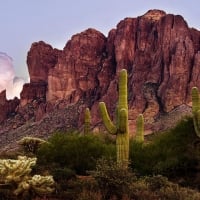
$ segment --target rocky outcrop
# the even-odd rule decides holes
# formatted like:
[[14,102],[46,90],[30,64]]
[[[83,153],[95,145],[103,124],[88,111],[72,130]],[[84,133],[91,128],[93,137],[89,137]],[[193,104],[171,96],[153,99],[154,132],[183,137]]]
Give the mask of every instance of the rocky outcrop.
[[[54,68],[51,68],[48,75],[48,84],[47,101],[55,101],[61,99],[67,99],[69,103],[76,103],[80,98],[84,97],[91,104],[101,96],[101,92],[107,87],[113,76],[112,70],[112,66],[109,61],[105,60],[106,54],[106,37],[101,33],[93,29],[89,29],[79,34],[74,35],[68,43],[67,43]],[[98,78],[102,73],[105,75],[104,82],[100,82]],[[103,67],[105,72],[101,72]]]
[[140,113],[144,113],[147,125],[152,130],[157,130],[153,125],[161,115],[172,112],[182,105],[181,112],[185,109],[188,114],[188,109],[191,101],[190,94],[191,87],[195,86],[200,87],[200,32],[194,28],[189,28],[182,16],[169,14],[159,10],[150,10],[145,14],[136,18],[126,18],[118,23],[117,27],[109,32],[107,37],[98,31],[93,29],[88,29],[80,33],[73,36],[67,43],[62,51],[54,49],[49,45],[42,42],[33,43],[27,57],[27,62],[30,75],[30,84],[24,85],[18,110],[23,118],[24,108],[31,107],[33,110],[27,119],[33,118],[36,121],[41,119],[50,112],[68,107],[79,110],[75,120],[78,122],[79,128],[82,124],[84,109],[88,106],[91,110],[93,125],[97,125],[100,121],[98,110],[98,101],[105,101],[110,113],[114,114],[114,108],[117,101],[118,73],[122,68],[127,68],[129,76],[128,78],[129,102],[129,122],[134,131],[135,118]]
[[19,104],[19,99],[15,97],[13,100],[7,100],[6,97],[6,92],[5,90],[0,93],[0,123],[7,119],[8,117],[16,114],[16,108]]
[[[121,21],[118,25],[115,33],[115,37],[114,41],[117,71],[124,67],[128,69],[130,75],[129,78],[129,104],[132,116],[143,111],[147,118],[150,116],[155,118],[161,112],[170,112],[178,106],[184,104],[189,104],[190,100],[190,88],[195,85],[199,85],[195,74],[199,74],[198,61],[199,63],[199,52],[200,47],[198,42],[200,35],[199,31],[195,31],[189,28],[187,24],[182,17],[164,13],[156,10],[153,10],[138,18],[128,18]],[[147,94],[145,94],[143,90],[147,83],[155,85],[154,94],[152,99],[147,98]],[[153,19],[148,16],[154,16]],[[145,92],[151,92],[151,89]],[[194,77],[196,81],[193,81]]]
[[46,95],[48,82],[48,78],[49,70],[54,67],[57,62],[58,58],[58,57],[61,52],[60,50],[54,49],[48,44],[42,41],[38,42],[33,43],[28,53],[27,57],[27,61],[28,69],[30,77],[30,83],[24,85],[21,93],[20,96],[21,101],[20,104],[22,107],[27,104],[33,101],[34,100],[42,99],[42,101],[46,101]]
[[30,77],[30,83],[34,83],[43,82],[47,83],[49,69],[53,68],[57,62],[58,56],[60,52],[59,50],[55,49],[53,49],[51,45],[44,43],[46,42],[41,41],[39,42],[37,42],[33,43],[28,53],[27,57],[27,61],[28,69]]
[[22,107],[27,104],[30,103],[34,100],[38,100],[39,99],[46,102],[46,98],[47,84],[44,82],[36,82],[34,83],[27,83],[23,85],[23,88],[21,93],[20,94],[20,104]]

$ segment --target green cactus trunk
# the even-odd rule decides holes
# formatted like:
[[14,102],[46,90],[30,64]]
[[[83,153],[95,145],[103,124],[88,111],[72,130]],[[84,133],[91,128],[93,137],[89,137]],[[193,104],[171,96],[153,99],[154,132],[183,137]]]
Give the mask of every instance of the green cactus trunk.
[[90,127],[91,123],[91,117],[89,108],[86,108],[85,112],[84,125],[84,133],[85,135],[90,133],[91,129]]
[[127,72],[124,68],[120,73],[119,78],[119,97],[118,104],[116,110],[116,124],[114,124],[111,120],[109,116],[104,102],[100,102],[99,107],[100,105],[100,110],[103,121],[109,133],[117,135],[116,136],[117,157],[117,162],[121,165],[125,167],[129,166],[128,165],[129,157],[129,138],[128,117],[128,110],[127,89]]
[[192,90],[192,106],[193,122],[195,131],[197,136],[200,137],[200,97],[199,92],[197,87],[193,87]]
[[136,124],[136,135],[135,139],[136,141],[141,143],[144,142],[144,118],[142,114],[141,114],[137,117]]

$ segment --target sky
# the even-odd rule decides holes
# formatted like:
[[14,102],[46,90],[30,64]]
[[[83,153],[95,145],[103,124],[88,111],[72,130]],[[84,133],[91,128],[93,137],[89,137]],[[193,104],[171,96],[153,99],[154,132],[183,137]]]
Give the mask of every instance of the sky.
[[182,15],[187,22],[189,26],[200,30],[200,14],[199,10],[200,4],[199,0],[144,0],[101,0],[97,1],[91,0],[0,0],[0,18],[1,20],[0,27],[0,91],[6,88],[7,94],[7,98],[10,99],[16,96],[18,97],[24,82],[28,82],[29,78],[26,60],[27,54],[33,42],[43,41],[55,48],[62,49],[73,34],[79,33],[89,28],[95,28],[107,36],[108,32],[118,24],[122,20],[127,17],[136,17],[142,15],[151,9],[159,9],[163,10],[167,13]]

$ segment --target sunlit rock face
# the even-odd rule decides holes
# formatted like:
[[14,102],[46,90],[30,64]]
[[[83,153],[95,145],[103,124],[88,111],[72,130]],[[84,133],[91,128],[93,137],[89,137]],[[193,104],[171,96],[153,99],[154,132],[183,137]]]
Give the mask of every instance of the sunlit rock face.
[[163,10],[159,10],[153,9],[155,10],[150,10],[142,16],[146,18],[147,18],[147,19],[155,21],[159,21],[162,17],[166,15],[166,12],[162,11]]
[[62,53],[59,58],[58,62],[54,68],[50,69],[48,76],[48,87],[47,100],[51,101],[59,99],[69,99],[69,102],[76,102],[84,95],[90,98],[94,90],[99,90],[99,86],[98,73],[102,70],[104,58],[103,55],[106,54],[106,37],[101,33],[93,29],[89,29],[81,33],[73,36],[70,41],[68,41]]
[[48,73],[50,68],[54,67],[57,62],[58,54],[59,54],[59,50],[55,49],[53,49],[51,45],[44,43],[46,42],[41,41],[40,42],[36,42],[32,44],[27,56],[27,61],[28,69],[30,77],[30,83],[40,82],[44,82],[47,83],[48,77]]
[[57,62],[58,58],[58,56],[61,51],[52,48],[52,46],[42,41],[38,42],[36,42],[32,44],[27,56],[27,61],[28,69],[30,77],[30,83],[26,83],[23,87],[23,89],[20,95],[21,102],[20,103],[21,106],[25,106],[26,104],[30,103],[35,99],[39,99],[43,101],[46,100],[46,96],[48,80],[48,74],[50,69],[54,67]]
[[190,104],[191,101],[190,94],[191,87],[195,86],[200,87],[200,31],[188,27],[184,19],[179,15],[168,14],[163,11],[157,10],[151,10],[143,15],[136,18],[126,18],[119,22],[114,30],[113,28],[106,36],[96,30],[91,28],[75,35],[67,42],[63,50],[54,49],[49,45],[43,42],[33,43],[27,57],[27,62],[30,75],[30,84],[24,85],[21,95],[20,106],[22,107],[37,100],[36,110],[33,115],[37,120],[54,108],[65,108],[68,106],[74,106],[75,121],[81,126],[83,119],[83,110],[88,106],[91,110],[93,125],[97,125],[100,121],[98,106],[99,101],[105,101],[109,112],[114,116],[118,95],[118,72],[125,67],[128,71],[128,81],[129,121],[134,133],[135,118],[140,113],[144,113],[146,122],[150,123],[154,123],[160,113],[168,113],[180,106]]

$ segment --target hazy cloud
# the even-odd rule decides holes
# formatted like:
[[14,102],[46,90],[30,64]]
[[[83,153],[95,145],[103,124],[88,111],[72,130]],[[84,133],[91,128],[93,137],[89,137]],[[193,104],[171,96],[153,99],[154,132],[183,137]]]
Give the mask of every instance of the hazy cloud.
[[25,82],[24,79],[17,77],[15,77],[15,73],[13,65],[13,61],[11,57],[9,57],[6,53],[0,52],[0,91],[1,91],[6,89],[6,93],[7,99],[12,99],[15,97],[20,97],[20,93],[22,89],[24,82]]

